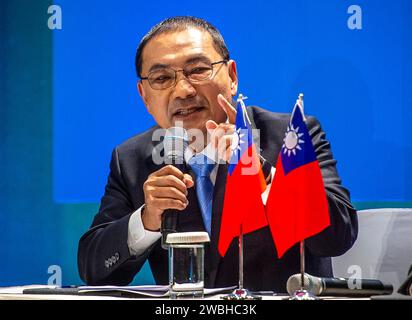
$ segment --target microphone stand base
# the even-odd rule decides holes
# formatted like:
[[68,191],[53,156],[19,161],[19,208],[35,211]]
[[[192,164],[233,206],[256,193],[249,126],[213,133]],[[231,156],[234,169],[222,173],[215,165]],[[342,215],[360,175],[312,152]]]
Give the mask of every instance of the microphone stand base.
[[263,297],[252,294],[248,289],[243,289],[237,288],[239,289],[235,289],[232,293],[221,297],[221,299],[226,300],[261,300],[262,298]]
[[290,300],[319,300],[319,298],[314,295],[306,290],[302,289],[298,290],[296,290],[289,299]]

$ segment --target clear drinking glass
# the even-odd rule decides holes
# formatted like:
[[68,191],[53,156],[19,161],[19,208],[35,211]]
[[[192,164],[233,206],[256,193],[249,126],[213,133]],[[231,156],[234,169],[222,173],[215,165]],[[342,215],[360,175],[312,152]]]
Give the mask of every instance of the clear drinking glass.
[[169,255],[169,293],[171,299],[184,298],[203,298],[204,294],[204,243],[209,242],[209,235],[205,232],[187,232],[183,233],[171,233],[167,235],[167,240]]

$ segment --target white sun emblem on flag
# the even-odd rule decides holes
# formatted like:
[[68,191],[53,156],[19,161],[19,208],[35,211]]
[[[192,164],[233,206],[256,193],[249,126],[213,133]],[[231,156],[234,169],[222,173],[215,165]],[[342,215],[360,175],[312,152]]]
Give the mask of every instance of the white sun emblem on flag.
[[285,138],[283,139],[284,143],[282,147],[283,149],[283,153],[288,155],[289,157],[293,152],[293,155],[296,155],[296,149],[301,150],[303,149],[298,145],[304,143],[304,140],[300,139],[303,135],[303,133],[299,133],[299,127],[294,128],[292,123],[290,126],[288,126],[287,131],[285,134]]
[[243,129],[239,128],[238,128],[233,135],[232,138],[231,146],[230,147],[232,156],[236,153],[241,150],[241,144],[245,142],[245,141],[241,139],[243,138],[245,134],[240,132]]

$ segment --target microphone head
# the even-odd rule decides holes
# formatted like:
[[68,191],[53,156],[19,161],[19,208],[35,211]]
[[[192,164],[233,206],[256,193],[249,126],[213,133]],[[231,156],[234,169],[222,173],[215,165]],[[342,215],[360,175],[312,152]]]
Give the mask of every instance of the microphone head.
[[[322,283],[321,279],[310,275],[305,273],[304,275],[303,288],[314,295],[319,295],[322,291]],[[301,274],[299,273],[300,274],[295,274],[289,277],[289,278],[286,285],[287,287],[287,291],[291,296],[296,290],[300,290],[302,286]]]
[[165,163],[170,164],[184,164],[184,156],[186,149],[188,145],[188,137],[187,133],[185,129],[181,127],[171,127],[166,130],[165,136],[163,141],[163,145],[165,154]]

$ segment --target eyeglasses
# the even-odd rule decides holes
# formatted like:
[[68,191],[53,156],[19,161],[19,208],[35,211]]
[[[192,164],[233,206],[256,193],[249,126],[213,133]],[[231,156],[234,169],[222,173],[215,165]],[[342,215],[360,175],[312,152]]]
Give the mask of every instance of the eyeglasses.
[[215,66],[222,63],[227,63],[227,59],[211,63],[201,61],[199,62],[188,64],[184,69],[176,70],[168,67],[156,70],[149,73],[147,77],[141,77],[141,80],[147,80],[151,88],[155,90],[161,90],[166,89],[172,87],[176,84],[177,80],[177,73],[182,72],[186,79],[193,83],[197,83],[208,80],[214,77],[216,73]]

